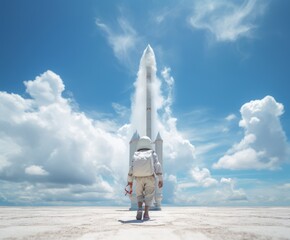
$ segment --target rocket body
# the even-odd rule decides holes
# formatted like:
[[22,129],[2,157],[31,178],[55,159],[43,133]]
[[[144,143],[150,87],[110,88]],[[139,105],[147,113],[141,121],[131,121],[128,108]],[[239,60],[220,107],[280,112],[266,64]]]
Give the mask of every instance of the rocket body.
[[144,52],[143,61],[144,66],[145,64],[145,68],[146,74],[145,72],[146,78],[146,136],[148,136],[151,140],[152,138],[152,85],[153,71],[154,71],[153,67],[156,63],[155,62],[155,58],[154,53],[150,45],[148,45]]
[[147,81],[146,88],[146,134],[151,140],[152,138],[152,98],[151,100],[152,94],[152,89],[151,91],[152,86],[151,81],[152,83],[151,74],[151,69],[150,67],[146,67],[146,83]]

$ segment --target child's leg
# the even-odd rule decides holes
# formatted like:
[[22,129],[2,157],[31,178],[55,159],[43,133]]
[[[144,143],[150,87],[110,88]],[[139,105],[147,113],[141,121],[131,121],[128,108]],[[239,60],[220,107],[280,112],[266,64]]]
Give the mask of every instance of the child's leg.
[[142,201],[140,205],[138,201],[138,208],[136,218],[137,220],[141,220],[142,218]]
[[145,207],[144,218],[149,218],[149,208],[152,204],[153,199],[155,191],[155,177],[153,176],[146,178],[145,191],[144,190],[145,194],[144,200],[145,202]]
[[149,177],[144,178],[145,183],[144,186],[144,198],[145,206],[151,207],[153,199],[155,192],[155,180],[154,176],[151,176]]
[[142,209],[143,202],[138,202],[138,208],[141,209]]
[[138,205],[138,208],[142,208],[142,206],[144,199],[143,195],[144,185],[143,178],[136,177],[136,193]]
[[145,206],[145,210],[144,215],[145,218],[149,218],[149,206]]
[[143,196],[143,192],[144,186],[143,179],[141,178],[136,178],[136,193],[137,197],[138,207],[136,218],[137,220],[141,220],[142,218],[142,206],[144,198]]

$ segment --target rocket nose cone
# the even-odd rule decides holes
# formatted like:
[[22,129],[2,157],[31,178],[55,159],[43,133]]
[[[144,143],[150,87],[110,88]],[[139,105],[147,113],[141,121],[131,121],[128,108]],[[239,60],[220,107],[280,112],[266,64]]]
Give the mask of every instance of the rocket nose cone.
[[145,55],[152,54],[153,53],[153,49],[151,47],[149,43],[145,50]]
[[156,67],[155,55],[153,50],[149,44],[144,51],[140,62],[141,64],[141,66],[153,68],[157,68]]

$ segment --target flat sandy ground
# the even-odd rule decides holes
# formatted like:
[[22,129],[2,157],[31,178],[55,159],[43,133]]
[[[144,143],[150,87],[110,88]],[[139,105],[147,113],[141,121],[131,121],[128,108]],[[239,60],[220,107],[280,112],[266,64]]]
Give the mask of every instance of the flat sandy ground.
[[160,240],[191,239],[197,240],[212,239],[230,240],[241,239],[290,239],[290,208],[210,208],[188,207],[165,207],[160,211],[151,211],[151,220],[147,221],[139,221],[135,220],[135,212],[123,207],[10,207],[0,207],[0,239],[80,239],[84,240],[97,239],[105,240],[109,239],[128,240],[132,239],[141,240],[156,239]]

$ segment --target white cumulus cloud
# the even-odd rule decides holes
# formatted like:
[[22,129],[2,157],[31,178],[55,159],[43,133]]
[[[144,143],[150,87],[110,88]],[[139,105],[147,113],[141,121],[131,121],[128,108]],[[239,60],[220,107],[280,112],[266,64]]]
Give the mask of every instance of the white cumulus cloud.
[[25,168],[25,173],[29,175],[32,175],[45,176],[50,174],[45,170],[44,170],[42,166],[32,165],[30,166]]
[[26,92],[35,100],[37,104],[42,105],[47,105],[52,103],[59,102],[64,100],[61,96],[61,94],[64,90],[64,85],[60,77],[56,74],[51,71],[48,71],[43,74],[39,76],[34,80],[26,81],[24,83],[26,87]]
[[191,170],[191,173],[192,177],[198,186],[208,187],[213,186],[218,184],[217,180],[211,177],[210,171],[206,168],[204,168],[200,169],[199,167],[195,167],[195,168]]
[[239,124],[244,130],[244,138],[239,143],[234,145],[230,150],[213,165],[214,168],[241,169],[276,169],[286,162],[290,155],[289,144],[279,119],[282,114],[283,114],[284,108],[282,104],[277,102],[272,96],[267,96],[263,98],[264,99],[251,101],[243,105],[240,110],[242,119]]

